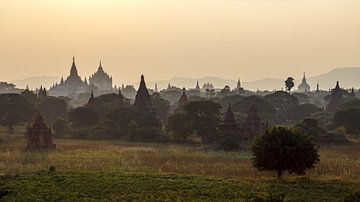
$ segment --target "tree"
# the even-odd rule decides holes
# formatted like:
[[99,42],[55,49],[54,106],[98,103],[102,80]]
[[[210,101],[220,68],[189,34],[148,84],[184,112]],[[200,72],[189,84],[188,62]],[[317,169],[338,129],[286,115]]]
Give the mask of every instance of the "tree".
[[285,85],[288,92],[290,93],[291,90],[294,86],[294,81],[293,83],[294,79],[292,77],[288,77],[286,81],[285,80]]
[[298,99],[292,95],[283,91],[277,91],[273,93],[265,96],[264,95],[264,100],[270,104],[274,107],[279,110],[283,108],[288,105],[295,104],[299,104]]
[[145,113],[133,107],[120,107],[107,114],[104,119],[106,127],[113,137],[120,137],[131,136],[128,138],[132,138],[131,135],[134,131],[132,126],[136,124],[136,128],[140,128],[145,127],[149,128],[150,127],[160,128],[160,122],[152,116],[145,112]]
[[166,128],[169,133],[174,137],[176,141],[185,142],[187,138],[188,137],[193,133],[193,129],[190,122],[189,121],[187,114],[183,113],[176,113],[170,116],[169,116],[166,124]]
[[184,106],[184,110],[193,129],[202,139],[203,142],[208,143],[212,143],[216,139],[216,135],[217,129],[220,123],[220,119],[221,115],[220,113],[221,105],[212,101],[208,100],[198,101],[190,102]]
[[166,100],[161,97],[159,93],[154,93],[152,96],[152,102],[155,108],[156,113],[158,114],[161,120],[165,120],[167,117],[170,110],[170,105],[169,101]]
[[252,162],[254,167],[261,171],[268,170],[275,171],[280,179],[284,171],[286,171],[300,175],[304,175],[306,170],[312,168],[319,160],[318,148],[315,145],[310,137],[292,128],[288,128],[279,126],[275,126],[266,130],[264,134],[255,139],[252,149],[253,157]]
[[45,97],[47,98],[43,98],[36,107],[37,109],[43,116],[48,123],[52,123],[58,118],[65,118],[67,114],[67,106],[66,102],[62,99],[61,99],[54,97]]
[[59,118],[58,119],[57,118],[53,124],[52,123],[52,128],[54,132],[55,135],[59,137],[59,136],[63,136],[67,135],[67,134],[69,131],[68,123],[65,119]]
[[314,105],[310,104],[296,105],[298,104],[292,104],[284,107],[280,112],[281,117],[284,118],[285,121],[289,123],[293,122],[294,123],[301,121],[306,118],[309,118],[313,114],[323,111],[323,110],[319,108]]
[[38,103],[39,99],[36,94],[32,91],[28,90],[30,89],[26,89],[19,94],[27,100],[27,101],[33,105],[36,105],[34,104]]
[[92,126],[96,124],[100,121],[100,116],[98,112],[93,109],[85,107],[79,107],[69,112],[68,116],[72,127],[88,127]]
[[36,110],[33,105],[32,105],[24,98],[18,94],[1,94],[0,97],[0,124],[9,127],[11,133],[14,125],[24,122],[31,121],[32,119],[36,114]]
[[350,133],[357,134],[360,132],[360,108],[348,108],[343,110],[337,111],[334,115],[333,122],[337,127],[342,126],[343,126],[346,128],[346,132]]

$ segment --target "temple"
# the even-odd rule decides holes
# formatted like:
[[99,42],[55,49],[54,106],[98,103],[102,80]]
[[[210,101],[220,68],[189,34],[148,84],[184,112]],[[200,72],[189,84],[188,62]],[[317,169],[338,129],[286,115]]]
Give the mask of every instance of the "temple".
[[41,98],[46,98],[47,97],[47,93],[46,88],[44,88],[41,86],[38,92],[38,97]]
[[244,139],[248,140],[252,139],[261,132],[262,128],[262,125],[260,117],[259,119],[258,110],[256,104],[252,104],[249,109],[247,114],[248,116],[243,125],[242,132]]
[[186,94],[186,90],[184,87],[183,90],[181,97],[180,96],[178,107],[175,111],[175,112],[179,112],[182,111],[186,103],[188,102],[188,98]]
[[240,133],[240,128],[238,124],[236,123],[234,115],[230,103],[227,110],[227,111],[225,115],[223,123],[220,125],[218,133],[220,139],[222,140],[228,137],[233,137],[238,138]]
[[306,80],[305,71],[303,77],[301,84],[298,86],[298,92],[310,92],[310,86],[307,82]]
[[95,105],[95,99],[93,91],[91,91],[91,93],[90,97],[86,106],[90,108],[93,108]]
[[101,91],[111,91],[112,89],[112,83],[113,81],[111,76],[104,71],[102,65],[101,60],[97,71],[97,72],[92,75],[89,79],[89,81],[90,85],[94,85],[95,86]]
[[328,102],[326,109],[329,112],[336,112],[339,108],[341,104],[342,104],[344,100],[343,98],[343,94],[341,89],[339,85],[339,84],[338,80],[334,89],[332,89],[329,101]]
[[354,88],[352,88],[350,93],[349,96],[350,97],[351,97],[355,98],[356,96]]
[[235,89],[234,90],[236,93],[241,94],[245,93],[245,91],[243,87],[242,88],[240,80],[238,77],[237,85]]
[[60,83],[55,85],[49,89],[49,94],[55,96],[69,96],[73,95],[73,96],[80,93],[90,92],[92,90],[97,89],[96,87],[92,85],[88,85],[87,82],[83,81],[82,80],[78,74],[77,68],[75,63],[75,59],[73,56],[73,61],[71,67],[70,74],[65,81],[64,81],[63,77],[60,82]]
[[139,110],[146,113],[154,115],[154,108],[152,103],[150,94],[149,93],[145,83],[144,77],[145,76],[141,75],[141,79],[139,87],[137,93],[135,97],[134,107]]
[[197,81],[196,85],[195,90],[199,92],[201,91],[199,84],[199,81]]
[[27,136],[26,134],[27,142],[27,149],[30,150],[48,149],[52,149],[56,147],[56,146],[53,142],[53,135],[51,129],[45,123],[43,117],[39,114],[38,114],[35,119],[35,123],[34,123],[31,128],[30,125],[27,129]]

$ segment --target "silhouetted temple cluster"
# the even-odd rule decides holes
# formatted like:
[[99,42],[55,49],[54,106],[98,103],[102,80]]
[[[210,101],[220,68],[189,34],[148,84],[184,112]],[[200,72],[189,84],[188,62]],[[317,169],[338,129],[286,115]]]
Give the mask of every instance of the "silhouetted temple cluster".
[[27,149],[30,150],[53,149],[57,146],[53,143],[53,135],[51,129],[51,128],[46,125],[43,117],[39,114],[38,114],[35,119],[35,123],[27,128],[27,136],[26,134],[27,142]]
[[81,93],[90,92],[91,90],[104,91],[112,91],[113,87],[112,86],[112,77],[107,74],[103,69],[101,62],[100,63],[97,71],[93,75],[89,77],[89,84],[86,78],[82,80],[78,73],[78,71],[75,63],[75,59],[73,56],[73,61],[71,66],[70,75],[65,79],[61,78],[60,82],[53,85],[49,90],[49,94],[55,96],[67,96]]
[[248,111],[246,120],[245,121],[242,126],[236,122],[235,117],[232,110],[230,103],[229,105],[222,124],[220,125],[218,133],[220,138],[220,139],[224,139],[228,137],[232,137],[236,139],[249,140],[253,139],[256,135],[260,134],[260,133],[263,129],[267,127],[267,124],[263,123],[259,117],[258,114],[256,105],[254,104],[251,105]]

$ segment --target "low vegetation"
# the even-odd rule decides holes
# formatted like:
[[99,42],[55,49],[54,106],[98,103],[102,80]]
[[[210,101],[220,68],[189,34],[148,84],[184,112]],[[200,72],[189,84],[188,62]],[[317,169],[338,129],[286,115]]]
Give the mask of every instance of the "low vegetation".
[[[209,150],[206,146],[198,145],[174,144],[132,143],[117,141],[95,141],[60,139],[56,139],[57,149],[49,152],[27,152],[23,150],[25,143],[22,135],[13,134],[0,137],[6,142],[0,143],[0,171],[1,175],[0,194],[4,200],[25,200],[29,201],[44,200],[59,200],[74,201],[75,199],[95,201],[104,200],[135,200],[139,201],[150,200],[178,200],[182,201],[197,200],[251,200],[255,201],[272,200],[297,201],[301,200],[310,201],[342,201],[346,198],[356,197],[360,189],[360,150],[359,143],[353,143],[345,145],[330,145],[322,146],[319,151],[321,160],[316,166],[308,171],[304,177],[289,176],[286,172],[282,181],[278,181],[275,173],[266,171],[261,172],[252,167],[251,152],[244,145],[242,150],[238,152],[226,152]],[[20,129],[15,128],[15,132]]]

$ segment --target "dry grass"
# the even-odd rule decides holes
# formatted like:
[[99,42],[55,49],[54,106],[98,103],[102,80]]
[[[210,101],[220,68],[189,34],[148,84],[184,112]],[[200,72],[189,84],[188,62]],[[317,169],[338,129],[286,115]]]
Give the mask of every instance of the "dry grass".
[[[249,152],[230,153],[207,151],[199,146],[176,145],[146,144],[127,143],[114,141],[90,141],[56,139],[57,149],[49,152],[28,152],[24,151],[25,141],[19,138],[6,138],[6,143],[0,143],[0,172],[4,173],[29,172],[35,172],[41,170],[47,170],[50,165],[54,165],[58,171],[66,172],[71,171],[117,171],[134,172],[157,173],[173,173],[177,174],[211,176],[230,178],[255,179],[268,179],[274,177],[273,173],[256,171],[251,165],[251,156]],[[321,162],[314,169],[310,170],[306,175],[312,179],[321,180],[360,181],[360,144],[353,144],[344,146],[327,146],[320,148]]]

